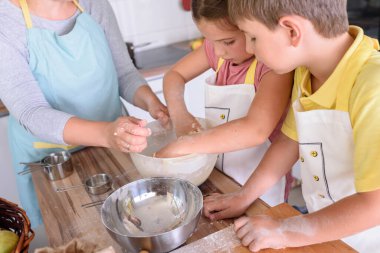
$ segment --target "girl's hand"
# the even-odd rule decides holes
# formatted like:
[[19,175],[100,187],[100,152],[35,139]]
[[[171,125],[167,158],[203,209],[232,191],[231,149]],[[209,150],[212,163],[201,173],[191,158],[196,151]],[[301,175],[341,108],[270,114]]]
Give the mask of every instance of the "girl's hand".
[[238,219],[234,222],[234,229],[238,238],[240,239],[243,245],[249,247],[250,251],[256,252],[262,249],[269,248],[277,249],[284,248],[287,246],[285,233],[283,233],[282,225],[282,220],[277,220],[269,216],[265,215],[256,215],[258,216],[248,217],[245,216]]
[[227,218],[238,217],[244,213],[251,203],[248,198],[244,195],[242,191],[232,193],[224,194],[214,193],[209,196],[205,197],[204,201],[203,214],[211,220],[218,220]]
[[146,127],[147,122],[133,117],[119,117],[116,121],[110,123],[107,129],[108,142],[108,146],[111,148],[117,149],[123,152],[140,152],[146,148],[147,144],[147,137],[151,135],[151,130]]
[[194,116],[187,112],[185,112],[178,116],[174,119],[173,118],[173,123],[177,138],[183,136],[200,132],[202,130],[202,126],[200,124]]

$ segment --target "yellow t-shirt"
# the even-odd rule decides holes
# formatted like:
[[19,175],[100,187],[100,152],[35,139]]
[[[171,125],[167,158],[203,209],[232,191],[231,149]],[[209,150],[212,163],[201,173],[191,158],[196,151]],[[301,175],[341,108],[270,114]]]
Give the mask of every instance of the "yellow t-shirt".
[[[379,47],[378,42],[364,35],[362,29],[355,27],[350,27],[350,34],[356,39],[326,82],[312,95],[311,89],[310,74],[307,69],[301,67],[296,70],[295,77],[295,82],[292,94],[292,101],[296,100],[301,89],[301,95],[300,102],[305,111],[321,109],[329,110],[343,110],[349,113],[353,130],[354,146],[354,160],[355,184],[357,192],[365,192],[375,190],[380,188],[380,78],[380,53],[377,51]],[[297,132],[293,109],[290,109],[281,131],[290,138],[297,141]],[[346,108],[337,108],[337,93],[346,92],[348,100]],[[350,71],[356,68],[358,71]],[[361,65],[357,64],[362,61]]]

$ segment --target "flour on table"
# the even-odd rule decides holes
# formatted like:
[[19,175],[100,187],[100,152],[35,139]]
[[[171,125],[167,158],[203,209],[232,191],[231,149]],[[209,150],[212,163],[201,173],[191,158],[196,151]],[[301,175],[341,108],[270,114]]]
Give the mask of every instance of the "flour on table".
[[233,225],[219,231],[209,235],[199,240],[171,252],[174,253],[192,253],[209,252],[213,252],[224,253],[233,252],[232,250],[236,247],[241,245],[240,241],[237,237],[233,229]]

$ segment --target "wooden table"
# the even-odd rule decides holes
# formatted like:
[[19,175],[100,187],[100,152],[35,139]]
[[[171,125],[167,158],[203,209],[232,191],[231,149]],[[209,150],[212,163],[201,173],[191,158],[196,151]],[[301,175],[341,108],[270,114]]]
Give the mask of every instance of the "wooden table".
[[[72,159],[75,170],[74,174],[62,180],[52,182],[47,180],[41,171],[32,174],[49,242],[52,247],[63,245],[75,238],[96,243],[99,249],[112,245],[118,253],[123,251],[108,234],[101,221],[100,214],[101,205],[89,208],[83,208],[82,205],[93,201],[105,199],[109,193],[96,196],[90,195],[82,188],[58,193],[54,190],[58,187],[82,184],[88,176],[98,173],[106,173],[127,183],[141,178],[133,164],[128,154],[104,148],[91,147],[79,151],[73,154]],[[202,216],[196,230],[186,243],[188,249],[190,243],[196,245],[208,239],[210,235],[231,225],[233,220],[226,220],[211,222]],[[238,190],[240,186],[223,174],[214,170],[208,180],[200,186],[203,193],[208,194],[214,192],[228,193]],[[273,250],[264,250],[267,252],[356,252],[341,241],[336,241],[328,243],[295,249]],[[270,213],[280,216],[298,214],[295,210],[284,204],[273,209],[261,200],[256,200],[247,211],[247,215]],[[235,252],[249,252],[245,247],[237,247]],[[206,252],[214,252],[209,247]]]

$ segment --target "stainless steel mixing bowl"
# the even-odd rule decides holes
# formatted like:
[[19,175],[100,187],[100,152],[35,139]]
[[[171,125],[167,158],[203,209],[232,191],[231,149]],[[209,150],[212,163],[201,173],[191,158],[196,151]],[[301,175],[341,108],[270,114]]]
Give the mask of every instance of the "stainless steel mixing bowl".
[[[142,153],[130,153],[131,158],[136,168],[143,177],[174,177],[188,180],[194,184],[199,185],[206,181],[214,168],[218,154],[191,154],[174,158],[159,158],[153,157],[153,154],[168,144],[176,139],[175,131],[172,129],[166,129],[160,125],[159,121],[153,121],[146,126],[152,130],[152,135],[148,139],[148,146]],[[204,129],[207,129],[209,125],[206,120],[198,118],[198,120]]]
[[198,187],[186,180],[173,178],[159,177],[138,180],[123,186],[111,194],[102,205],[101,212],[101,219],[108,232],[115,241],[129,252],[139,252],[142,250],[146,250],[152,253],[159,252],[168,252],[182,245],[193,232],[198,223],[203,205],[203,197],[201,192]]

